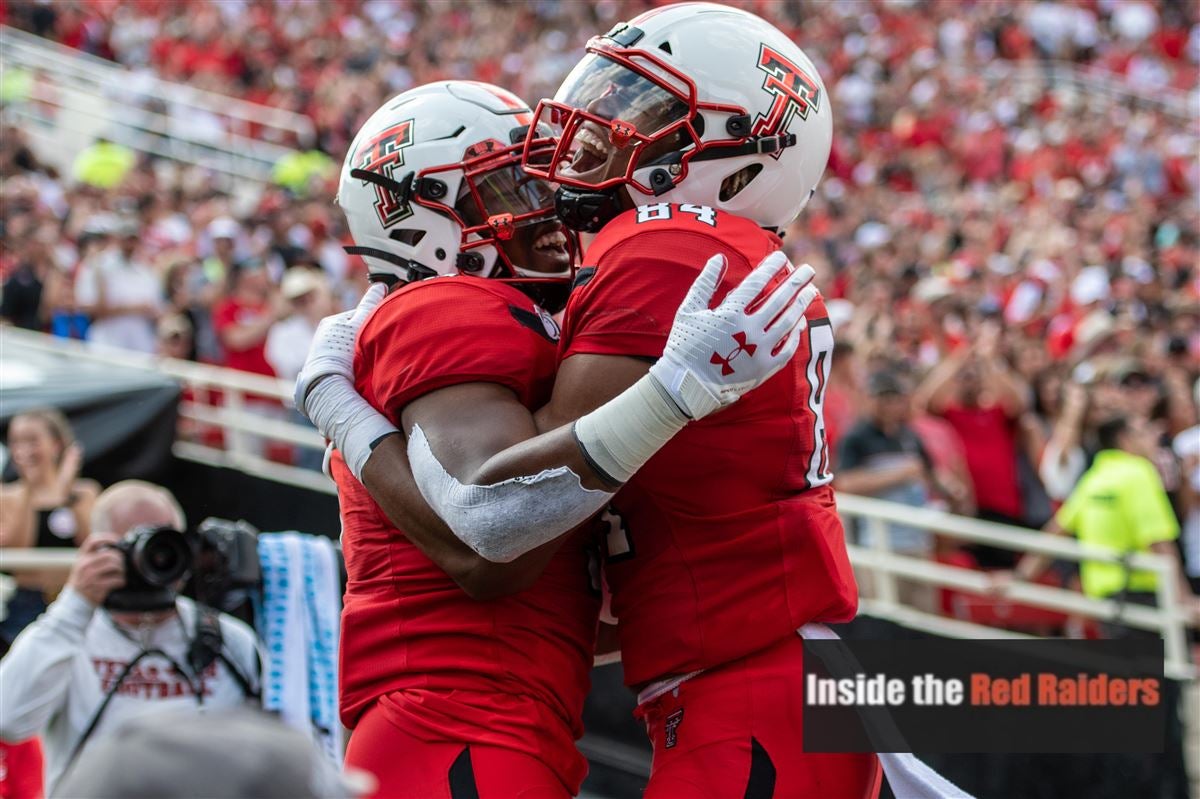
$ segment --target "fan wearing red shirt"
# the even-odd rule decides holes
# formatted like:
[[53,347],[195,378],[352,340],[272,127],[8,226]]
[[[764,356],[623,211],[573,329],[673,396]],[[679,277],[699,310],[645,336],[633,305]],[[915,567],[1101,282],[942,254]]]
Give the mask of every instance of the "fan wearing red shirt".
[[[971,346],[957,351],[932,370],[914,394],[914,403],[917,409],[945,419],[959,435],[965,448],[966,464],[972,481],[979,518],[1023,527],[1023,504],[1018,475],[1018,446],[1016,422],[1027,406],[1029,389],[1003,360],[998,351],[999,327],[993,322],[986,322]],[[1011,567],[1012,552],[991,547],[977,547],[972,550],[982,567]]]
[[279,303],[273,301],[271,283],[265,268],[260,261],[250,260],[235,265],[230,271],[230,294],[213,307],[213,325],[225,353],[225,366],[262,375],[274,376],[274,372],[265,356],[265,343],[270,327],[287,313]]
[[[620,466],[634,470],[689,421],[733,402],[784,367],[799,347],[812,269],[786,270],[778,290],[763,291],[787,259],[771,258],[713,310],[708,307],[718,283],[718,263],[708,264],[676,311],[662,366],[572,425],[544,427],[533,411],[551,400],[559,327],[525,292],[548,298],[571,277],[569,239],[555,215],[548,184],[525,175],[516,164],[531,115],[514,95],[486,84],[448,81],[415,89],[390,100],[360,130],[343,168],[339,197],[356,244],[348,250],[365,257],[375,273],[405,284],[381,302],[382,285],[370,290],[356,311],[323,320],[297,384],[297,404],[338,447],[332,466],[339,490],[348,578],[341,643],[341,715],[352,733],[345,760],[377,775],[380,797],[563,799],[578,792],[587,765],[575,748],[595,640],[599,593],[589,580],[588,533],[573,532],[612,497],[611,476]],[[740,338],[763,352],[732,380],[710,361],[709,342]]]

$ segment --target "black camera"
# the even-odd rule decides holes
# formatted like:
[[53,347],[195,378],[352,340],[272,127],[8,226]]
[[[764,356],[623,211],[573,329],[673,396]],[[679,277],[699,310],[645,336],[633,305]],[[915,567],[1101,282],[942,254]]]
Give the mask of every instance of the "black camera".
[[261,571],[257,546],[258,530],[245,521],[232,521],[209,517],[198,526],[197,537],[196,563],[188,593],[202,603],[226,612],[233,612],[248,600],[248,592],[259,587],[261,583]]
[[119,542],[111,546],[124,554],[126,581],[124,586],[111,592],[106,598],[104,604],[107,609],[120,611],[142,611],[163,610],[174,606],[177,584],[186,579],[191,572],[195,558],[192,546],[183,533],[167,526],[155,527],[135,527]]
[[246,522],[210,518],[201,523],[195,534],[187,534],[168,527],[139,527],[132,530],[114,547],[125,555],[126,585],[109,593],[103,605],[110,610],[141,612],[173,608],[180,587],[188,580],[189,591],[199,602],[221,610],[229,610],[245,601],[246,592],[261,584],[261,572],[257,552],[257,530]]

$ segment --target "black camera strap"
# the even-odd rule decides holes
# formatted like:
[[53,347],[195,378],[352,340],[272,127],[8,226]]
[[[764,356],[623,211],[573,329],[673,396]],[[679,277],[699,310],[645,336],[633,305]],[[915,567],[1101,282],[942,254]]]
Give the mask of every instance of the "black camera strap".
[[[186,681],[200,705],[204,704],[202,678],[203,671],[218,659],[223,663],[246,697],[256,702],[261,702],[261,693],[254,689],[250,681],[223,651],[223,639],[218,612],[209,606],[196,604],[196,626],[187,654],[187,661],[191,669],[190,673],[174,658],[159,648],[145,648],[126,665],[106,694],[75,745],[67,762],[72,764],[97,727],[109,705],[137,664],[146,657],[159,656],[168,662],[179,676]],[[254,652],[258,658],[257,647]]]
[[74,747],[68,760],[68,764],[72,764],[87,741],[94,732],[111,701],[118,693],[122,685],[137,664],[144,658],[157,655],[168,661],[182,679],[186,681],[197,698],[198,703],[203,704],[203,694],[200,686],[196,684],[179,662],[159,648],[144,649],[126,665],[116,680],[106,693],[104,699],[91,718],[86,728]]
[[199,675],[217,659],[223,647],[223,636],[217,612],[206,605],[196,604],[196,612],[195,627],[187,654],[188,663],[194,674]]
[[[196,603],[196,613],[195,628],[187,655],[188,663],[194,673],[198,676],[214,662],[218,659],[224,664],[247,698],[257,701],[261,700],[261,694],[254,689],[249,679],[224,653],[223,638],[218,611],[207,605]],[[257,659],[257,647],[255,653]]]

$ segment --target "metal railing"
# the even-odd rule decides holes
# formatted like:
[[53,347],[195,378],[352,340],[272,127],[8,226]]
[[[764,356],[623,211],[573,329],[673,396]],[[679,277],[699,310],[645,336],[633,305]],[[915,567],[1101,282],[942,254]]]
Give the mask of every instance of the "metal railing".
[[[903,602],[897,589],[897,580],[980,594],[988,591],[988,577],[982,572],[892,551],[886,526],[894,523],[923,529],[955,541],[1047,555],[1053,558],[1079,563],[1086,560],[1112,562],[1157,573],[1157,606],[1151,607],[1090,598],[1075,591],[1038,584],[1014,583],[1004,598],[1023,605],[1159,632],[1164,639],[1166,675],[1179,679],[1195,679],[1198,673],[1188,660],[1186,631],[1189,621],[1177,592],[1171,560],[1156,554],[1124,555],[1059,536],[866,497],[838,494],[839,511],[846,520],[857,520],[870,533],[871,547],[849,545],[851,561],[860,574],[872,575],[873,595],[860,601],[861,612],[941,635],[960,638],[1027,638],[1032,637],[1005,628],[941,616]],[[284,381],[208,365],[109,350],[97,350],[81,343],[10,328],[0,330],[0,339],[14,338],[23,346],[69,358],[86,358],[121,366],[154,370],[173,377],[191,389],[218,389],[224,400],[219,406],[192,401],[181,403],[180,419],[220,428],[225,434],[225,448],[184,440],[174,443],[174,455],[184,459],[236,469],[252,475],[330,494],[337,493],[331,481],[321,473],[271,461],[254,451],[248,439],[253,436],[320,451],[325,442],[313,428],[290,421],[266,419],[245,410],[246,397],[270,397],[290,406],[292,385]],[[0,550],[0,569],[68,569],[74,558],[74,550]],[[618,657],[602,656],[602,662],[615,662]]]
[[1125,554],[1032,530],[968,518],[928,508],[919,508],[866,497],[838,494],[839,513],[846,519],[858,520],[868,531],[871,547],[848,545],[850,557],[857,572],[871,575],[875,596],[860,600],[861,612],[938,634],[961,638],[1027,638],[1034,637],[1007,629],[942,616],[900,602],[897,579],[983,595],[990,589],[986,573],[892,551],[889,544],[888,525],[893,523],[918,528],[964,544],[982,544],[1023,553],[1035,553],[1070,562],[1101,561],[1154,572],[1157,577],[1157,606],[1144,606],[1088,597],[1076,591],[1039,584],[1015,582],[1004,593],[1004,599],[1018,604],[1157,632],[1164,638],[1166,675],[1179,679],[1194,679],[1199,675],[1188,659],[1187,628],[1191,622],[1177,591],[1176,567],[1169,558],[1153,553]]
[[8,99],[4,115],[67,160],[100,136],[131,148],[214,171],[234,180],[268,183],[273,165],[295,149],[286,143],[310,144],[316,130],[307,116],[165,81],[10,27],[0,26],[0,66],[6,71],[24,71],[28,77],[27,95]]
[[206,404],[195,400],[180,402],[179,419],[199,426],[219,429],[223,434],[223,446],[215,446],[199,440],[178,439],[173,446],[173,454],[181,458],[214,466],[232,468],[255,476],[330,494],[336,494],[334,484],[321,473],[273,461],[262,454],[254,440],[263,439],[319,451],[324,451],[325,441],[312,426],[282,419],[267,418],[247,408],[258,397],[276,401],[285,407],[292,407],[292,384],[275,378],[199,363],[106,348],[96,348],[79,341],[63,339],[13,328],[1,328],[0,340],[18,342],[22,347],[65,358],[78,358],[130,368],[151,370],[175,379],[195,395],[217,390],[221,396],[220,404]]
[[1184,121],[1196,119],[1200,114],[1200,89],[1189,92],[1171,87],[1147,87],[1139,85],[1123,75],[1095,67],[1088,67],[1065,61],[1043,60],[1015,62],[996,61],[984,73],[993,83],[1010,82],[1017,86],[1048,87],[1077,94],[1082,97],[1098,98],[1111,102],[1119,102],[1140,107],[1154,108]]

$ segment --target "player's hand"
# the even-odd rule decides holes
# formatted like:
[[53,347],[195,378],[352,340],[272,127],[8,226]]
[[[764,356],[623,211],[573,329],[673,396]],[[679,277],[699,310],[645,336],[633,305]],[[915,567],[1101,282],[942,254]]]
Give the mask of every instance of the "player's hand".
[[97,532],[88,536],[80,548],[80,552],[69,574],[67,584],[92,604],[98,606],[103,603],[109,593],[125,584],[125,563],[123,554],[112,546],[120,541],[120,537],[110,533]]
[[[294,393],[295,408],[315,422],[313,410],[306,405],[313,387],[322,379],[335,375],[353,383],[353,361],[355,341],[358,332],[369,315],[382,301],[387,293],[387,287],[381,283],[374,283],[366,292],[355,309],[324,318],[317,327],[305,362],[297,378]],[[329,431],[321,430],[328,438]]]
[[[806,325],[804,314],[818,291],[811,284],[815,271],[807,265],[793,268],[780,250],[767,256],[715,309],[709,308],[725,266],[725,258],[719,254],[709,260],[678,309],[663,355],[649,370],[686,415],[696,420],[732,403],[779,371],[794,355]],[[760,303],[753,302],[782,269],[791,274]]]

